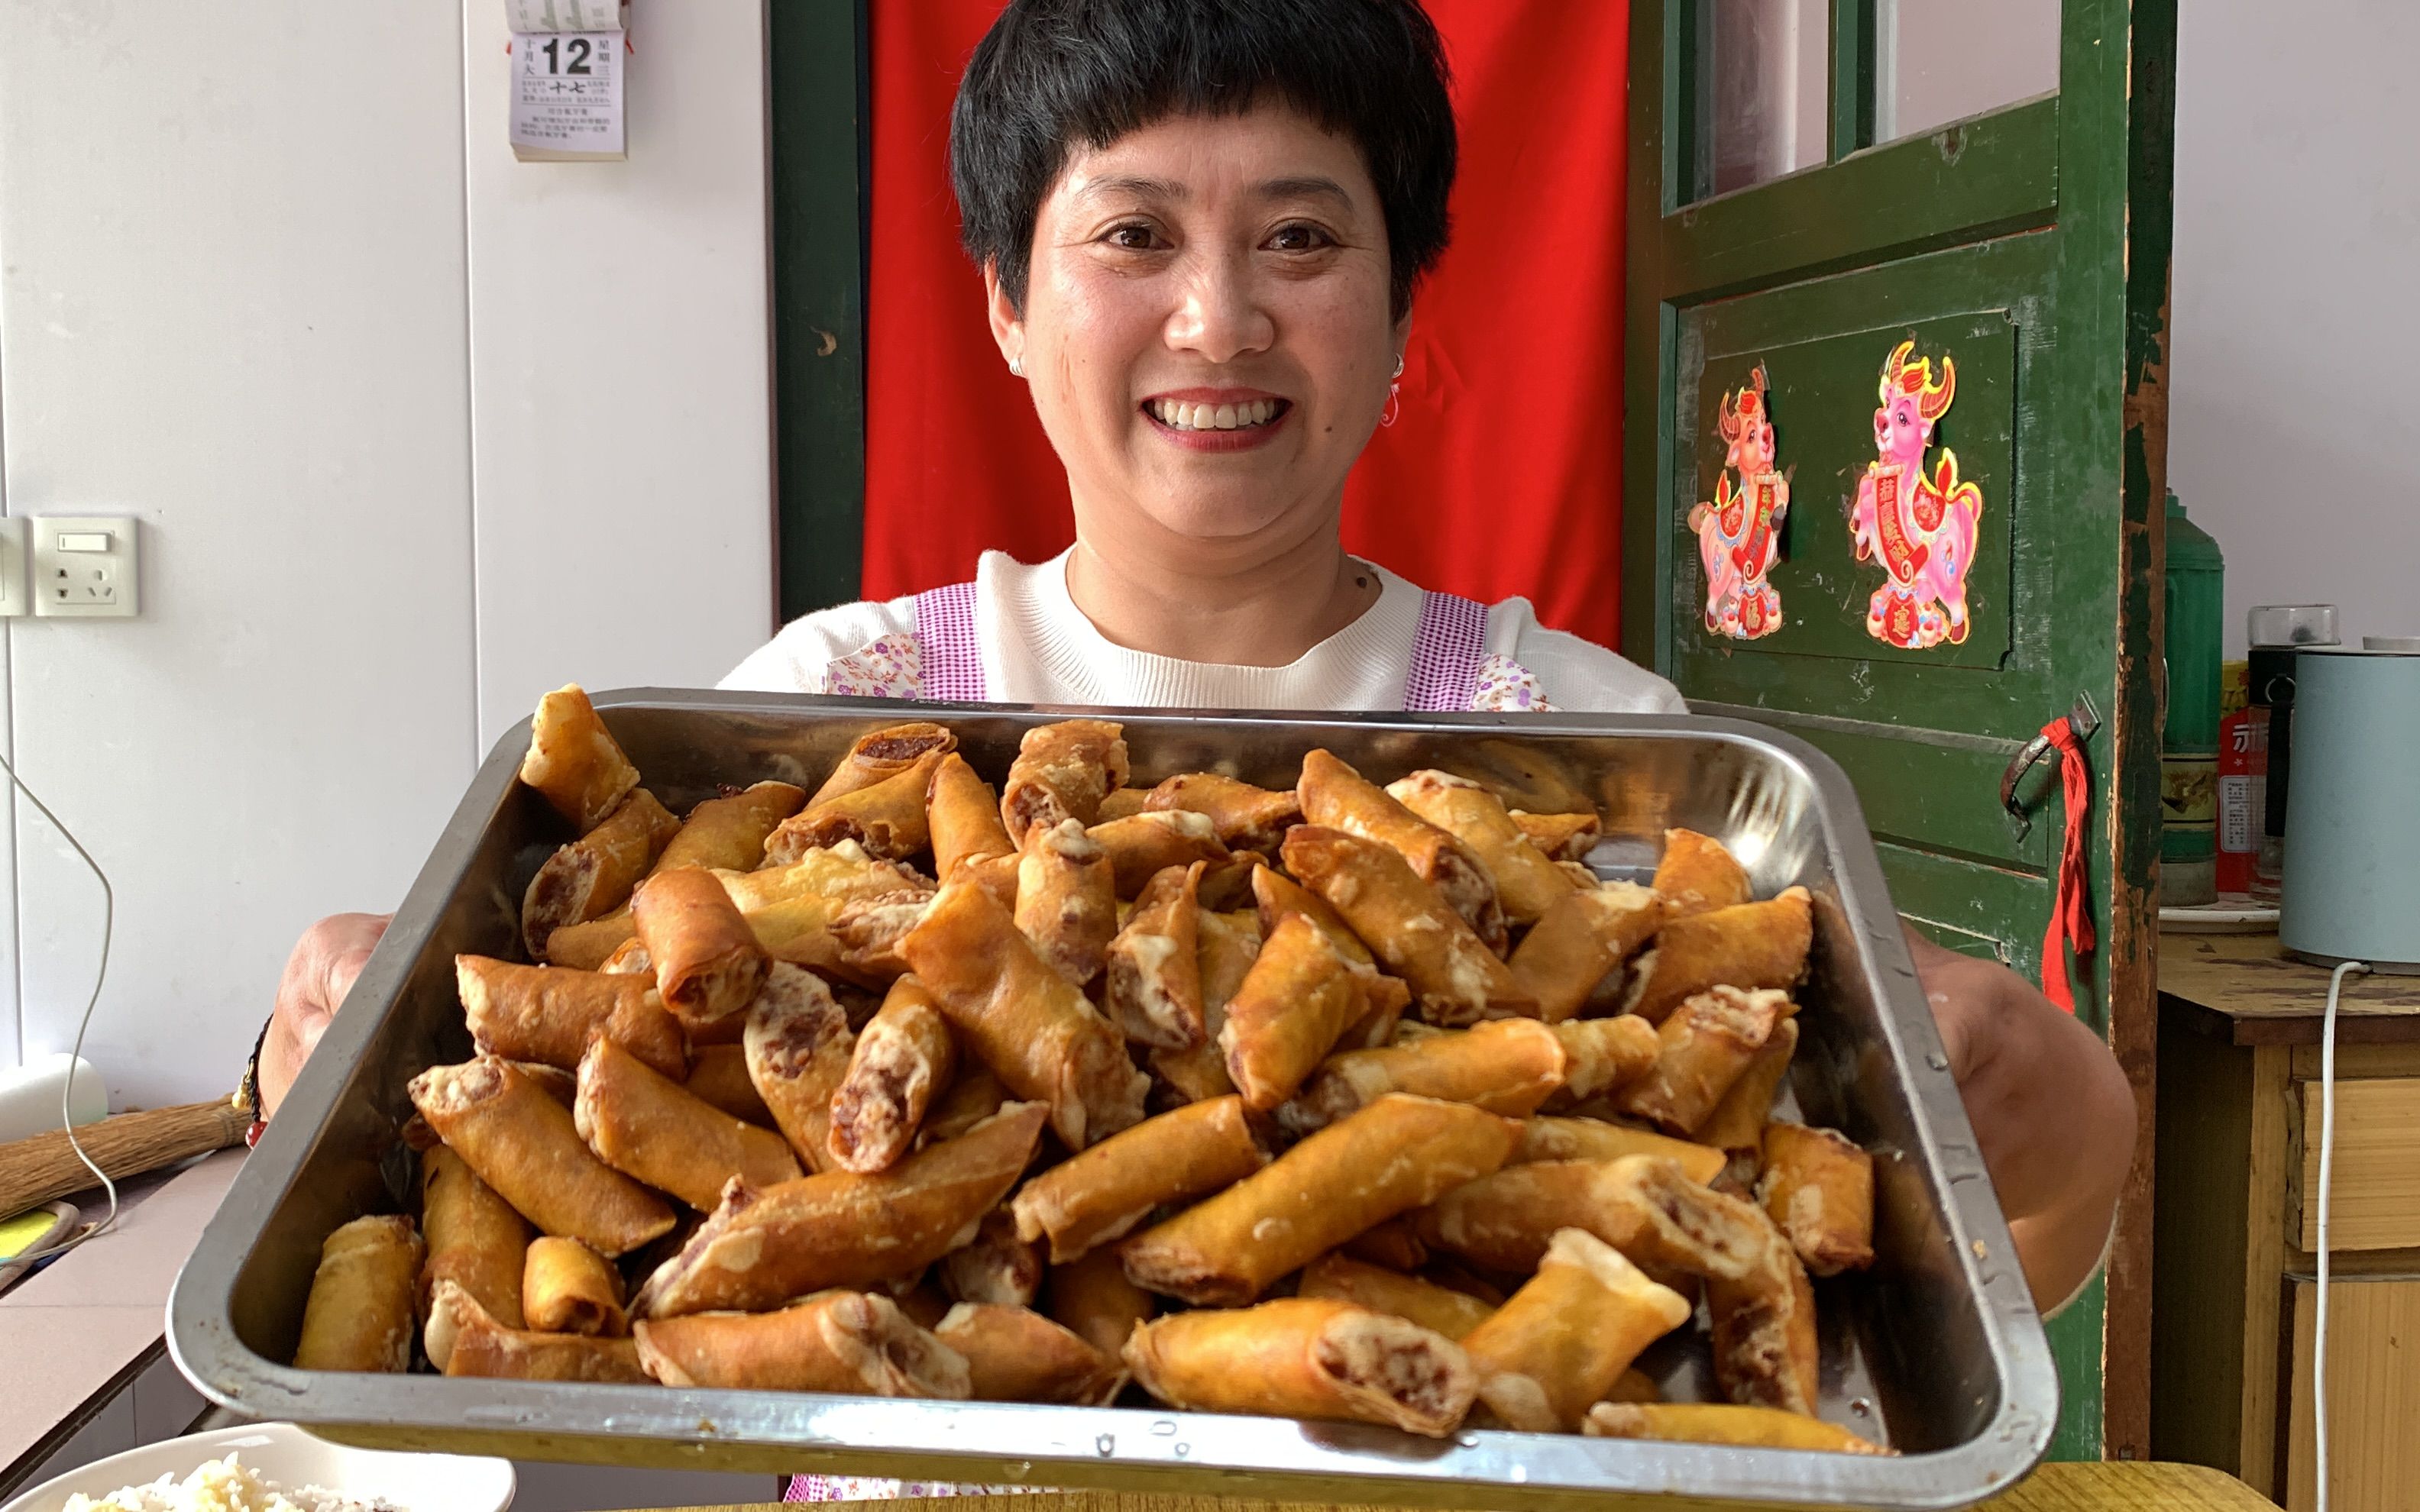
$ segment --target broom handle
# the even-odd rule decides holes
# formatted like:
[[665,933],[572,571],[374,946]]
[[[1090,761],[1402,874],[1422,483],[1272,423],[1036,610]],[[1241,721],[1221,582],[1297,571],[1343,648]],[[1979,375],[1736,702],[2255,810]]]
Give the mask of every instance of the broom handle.
[[[210,1152],[241,1142],[249,1121],[226,1097],[216,1101],[116,1115],[77,1129],[76,1137],[85,1152],[113,1180],[155,1170],[198,1154]],[[0,1217],[97,1185],[63,1131],[53,1131],[0,1146]]]

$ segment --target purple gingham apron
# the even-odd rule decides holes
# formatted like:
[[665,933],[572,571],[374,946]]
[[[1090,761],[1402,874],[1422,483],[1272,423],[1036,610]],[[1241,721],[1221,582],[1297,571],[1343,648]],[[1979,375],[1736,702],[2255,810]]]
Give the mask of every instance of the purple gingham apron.
[[[1485,654],[1486,607],[1472,599],[1427,591],[1423,595],[1404,699],[1405,711],[1450,712],[1470,709]],[[975,625],[975,584],[969,582],[925,591],[915,597],[916,628],[921,648],[923,699],[942,702],[983,702],[988,696]]]

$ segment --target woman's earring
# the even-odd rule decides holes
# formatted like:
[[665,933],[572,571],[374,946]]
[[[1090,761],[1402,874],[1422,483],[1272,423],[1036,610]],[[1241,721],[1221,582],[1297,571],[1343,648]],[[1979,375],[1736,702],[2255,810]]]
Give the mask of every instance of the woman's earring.
[[1010,358],[1007,364],[1012,376],[1021,378],[1025,376],[1021,355]]
[[1399,417],[1400,406],[1400,379],[1404,370],[1404,359],[1399,355],[1394,367],[1388,404],[1380,421],[1381,426],[1391,426]]

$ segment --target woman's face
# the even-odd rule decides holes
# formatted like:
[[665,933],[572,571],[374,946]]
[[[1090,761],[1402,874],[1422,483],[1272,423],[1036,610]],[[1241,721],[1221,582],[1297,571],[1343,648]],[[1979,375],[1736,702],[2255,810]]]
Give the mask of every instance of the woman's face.
[[1004,357],[1020,360],[1041,421],[1067,470],[1080,528],[1090,541],[1111,534],[1201,551],[1204,566],[1292,548],[1323,529],[1338,506],[1346,474],[1381,416],[1404,331],[1389,315],[1389,261],[1382,208],[1359,149],[1287,107],[1267,105],[1238,116],[1174,116],[1073,158],[1039,210],[1022,316],[990,281],[993,327]]

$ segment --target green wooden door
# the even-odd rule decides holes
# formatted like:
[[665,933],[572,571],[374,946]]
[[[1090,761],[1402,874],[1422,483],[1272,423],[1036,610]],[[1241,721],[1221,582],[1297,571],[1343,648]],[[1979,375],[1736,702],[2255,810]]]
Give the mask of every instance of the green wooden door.
[[[1699,709],[1780,724],[1832,754],[1855,780],[1900,910],[1945,945],[1998,958],[2038,980],[2064,815],[2053,764],[2041,764],[2003,810],[2002,774],[2043,723],[2086,701],[2101,725],[2089,738],[2088,884],[2100,949],[2075,980],[2079,1011],[2133,1063],[2149,1065],[2151,870],[2157,846],[2157,532],[2164,470],[2164,369],[2175,0],[1633,0],[1624,649],[1671,676]],[[2141,1443],[2149,1310],[2123,1246],[2105,1309],[2100,1287],[2051,1327],[2066,1393],[2055,1455],[2091,1458]],[[1778,481],[1788,504],[1769,549],[1755,518]],[[1753,430],[1761,416],[1773,426],[1769,463]],[[1699,521],[1712,525],[1714,565],[1702,559]]]

